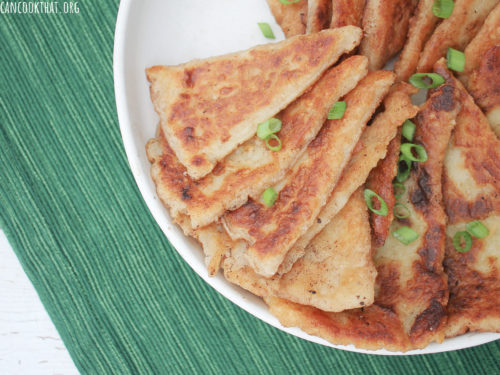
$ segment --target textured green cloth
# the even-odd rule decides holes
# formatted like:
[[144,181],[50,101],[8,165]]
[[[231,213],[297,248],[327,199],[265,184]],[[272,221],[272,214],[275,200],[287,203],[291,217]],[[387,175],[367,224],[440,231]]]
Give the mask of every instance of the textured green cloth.
[[500,342],[462,351],[435,355],[404,357],[387,357],[364,355],[331,349],[300,340],[262,323],[215,292],[194,273],[173,249],[149,213],[130,173],[121,140],[115,109],[112,72],[113,35],[119,1],[81,1],[79,15],[0,15],[0,224],[63,339],[76,365],[83,374],[254,374],[308,373],[427,374],[491,374],[499,372]]

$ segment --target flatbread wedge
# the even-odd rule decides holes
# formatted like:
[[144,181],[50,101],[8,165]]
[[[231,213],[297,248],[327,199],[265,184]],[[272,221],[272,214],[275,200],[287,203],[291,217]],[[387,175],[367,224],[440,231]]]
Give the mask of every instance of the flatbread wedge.
[[289,38],[298,35],[305,34],[307,19],[307,0],[302,0],[296,3],[287,4],[283,4],[278,0],[267,0],[268,5],[276,21],[280,26],[286,38]]
[[388,1],[378,0],[367,0],[364,10],[362,23],[364,32],[364,37],[360,45],[360,53],[368,57],[369,61],[369,69],[374,70],[381,69],[391,57],[395,55],[402,49],[405,42],[409,24],[409,20],[412,14],[417,1],[415,0],[392,0]]
[[428,160],[424,163],[419,163],[413,168],[409,179],[405,182],[406,192],[401,199],[409,208],[411,215],[404,223],[393,222],[393,230],[404,224],[412,227],[420,236],[407,246],[390,236],[377,253],[375,262],[378,274],[376,280],[375,303],[370,306],[337,313],[325,312],[315,308],[298,304],[275,297],[265,299],[271,311],[284,326],[296,326],[311,334],[322,337],[335,344],[353,344],[360,348],[402,351],[424,347],[433,341],[441,342],[444,338],[446,315],[445,309],[448,298],[446,278],[442,265],[444,255],[446,218],[442,202],[441,183],[444,157],[459,108],[460,95],[452,86],[443,86],[434,92],[423,106],[416,119],[418,124],[415,141],[427,150]]
[[338,180],[366,124],[394,81],[394,73],[386,71],[378,71],[370,74],[361,81],[356,88],[345,97],[347,107],[343,119],[327,121],[314,141],[310,143],[306,151],[276,189],[279,193],[277,201],[270,207],[256,200],[251,200],[237,210],[228,213],[222,218],[225,227],[232,239],[243,239],[250,243],[245,256],[251,267],[260,275],[269,277],[275,274],[288,251],[298,238],[305,233],[312,224]]
[[365,0],[332,0],[332,16],[331,21],[330,28],[342,27],[348,25],[361,26],[362,18],[365,5]]
[[255,135],[258,124],[272,117],[303,93],[312,84],[343,54],[357,46],[361,37],[361,30],[353,26],[341,28],[311,35],[300,35],[280,42],[258,46],[248,50],[227,55],[192,61],[178,66],[154,66],[146,70],[147,78],[151,82],[150,91],[155,110],[159,114],[162,129],[171,148],[192,179],[199,179],[211,172],[217,163],[234,150],[237,146]]
[[459,77],[481,109],[485,112],[488,119],[492,127],[498,138],[500,138],[500,2],[488,16],[480,30],[464,51],[466,64],[464,72]]
[[379,160],[385,157],[388,145],[396,135],[397,129],[406,119],[414,117],[419,109],[412,104],[409,95],[415,92],[413,87],[405,83],[401,83],[393,87],[392,92],[384,101],[385,111],[377,115],[369,127],[364,131],[356,148],[338,183],[329,197],[325,205],[320,212],[316,220],[304,235],[298,239],[287,255],[278,272],[282,274],[287,272],[297,259],[303,256],[306,246],[338,213],[348,201],[350,196],[365,182],[371,170],[376,167]]
[[193,228],[203,227],[214,221],[227,210],[237,208],[246,202],[249,195],[260,195],[264,189],[280,180],[293,163],[304,151],[309,143],[317,134],[326,119],[329,107],[354,88],[358,82],[367,74],[367,58],[360,56],[353,56],[327,71],[310,90],[290,105],[277,116],[282,122],[282,128],[279,134],[283,148],[278,152],[269,150],[263,141],[256,136],[239,147],[227,157],[221,161],[211,173],[202,179],[195,181],[186,173],[186,169],[178,160],[163,135],[149,141],[146,147],[148,158],[152,164],[151,174],[156,186],[158,195],[174,216],[181,214],[187,215]]
[[308,9],[307,14],[307,18],[306,33],[315,33],[320,31],[329,27],[331,22],[332,0],[307,0]]
[[394,66],[394,71],[400,81],[407,81],[412,74],[415,73],[421,52],[425,44],[432,34],[440,20],[438,17],[434,16],[432,9],[435,0],[419,0],[415,13],[410,20],[407,39],[403,49]]
[[434,32],[425,45],[420,56],[417,67],[417,72],[428,72],[432,71],[434,65],[440,58],[445,56],[449,46],[462,51],[474,37],[480,28],[486,18],[498,2],[498,0],[456,0],[454,7],[453,12],[449,18],[443,20],[437,27]]
[[[446,336],[451,337],[470,331],[479,331],[500,332],[500,326],[500,142],[495,136],[483,114],[461,85],[446,68],[443,60],[436,65],[436,71],[446,78],[446,83],[462,91],[463,99],[462,109],[457,118],[457,124],[446,155],[444,175],[444,195],[446,208],[449,218],[446,254],[444,265],[447,273],[450,297],[447,309],[448,317]],[[462,253],[455,250],[452,239],[457,232],[466,230],[466,224],[474,220],[480,220],[489,230],[489,235],[481,239],[473,238],[472,248],[468,252]]]
[[345,207],[320,234],[313,239],[306,250],[306,255],[294,264],[293,268],[285,275],[268,278],[257,275],[245,261],[243,252],[240,248],[233,251],[224,261],[224,275],[230,281],[262,297],[271,296],[278,296],[299,303],[313,306],[328,311],[338,311],[370,305],[373,301],[374,295],[374,286],[376,273],[371,250],[370,226],[368,220],[367,209],[360,189],[351,198]]

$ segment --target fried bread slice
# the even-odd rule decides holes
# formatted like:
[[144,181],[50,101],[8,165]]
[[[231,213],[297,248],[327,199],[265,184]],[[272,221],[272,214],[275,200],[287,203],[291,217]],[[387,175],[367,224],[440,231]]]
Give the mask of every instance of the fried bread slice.
[[307,14],[307,18],[306,33],[315,33],[325,29],[329,28],[331,22],[332,0],[308,0],[307,3],[308,7]]
[[364,32],[364,37],[360,45],[360,53],[368,57],[369,61],[369,69],[374,70],[381,69],[391,57],[395,55],[402,49],[405,42],[409,24],[409,20],[412,14],[417,1],[415,0],[392,0],[388,1],[380,0],[367,0],[364,10],[362,23]]
[[267,187],[279,181],[292,164],[304,151],[309,143],[317,134],[326,119],[329,107],[354,88],[358,82],[367,74],[367,58],[360,56],[352,56],[337,66],[328,70],[312,88],[284,110],[277,116],[282,122],[282,128],[279,134],[283,148],[278,152],[269,150],[263,141],[256,136],[242,145],[218,164],[214,171],[202,179],[195,181],[187,175],[185,167],[179,162],[166,140],[162,135],[148,142],[146,149],[149,160],[152,164],[151,174],[156,185],[158,197],[170,208],[172,215],[184,214],[188,215],[193,228],[203,227],[214,221],[227,210],[237,208],[246,202],[250,194],[258,195]]
[[289,38],[298,35],[305,34],[307,19],[307,0],[301,0],[297,3],[283,4],[278,0],[267,0],[268,5],[276,21],[280,26],[284,33],[286,38]]
[[370,227],[368,220],[367,210],[361,189],[351,197],[345,207],[317,237],[307,247],[305,256],[299,260],[287,274],[268,278],[257,275],[245,261],[244,252],[240,249],[232,252],[224,261],[224,275],[230,281],[262,297],[271,296],[279,296],[295,302],[313,306],[328,311],[340,311],[365,305],[369,305],[373,302],[376,271],[374,267],[371,249]]
[[300,237],[287,255],[278,272],[282,274],[287,272],[296,260],[303,256],[306,246],[332,219],[344,206],[353,192],[357,190],[366,180],[371,170],[376,167],[379,160],[385,157],[388,145],[396,135],[397,129],[406,119],[415,117],[419,107],[412,105],[409,95],[415,92],[413,87],[405,83],[401,83],[392,88],[392,92],[384,101],[385,111],[377,115],[372,123],[363,133],[357,146],[336,187],[328,198],[327,202],[312,225],[305,234]]
[[449,46],[462,51],[474,37],[481,27],[485,19],[498,2],[498,0],[456,0],[454,6],[453,12],[449,18],[445,19],[438,25],[421,52],[417,67],[417,72],[428,72],[432,71],[434,65],[440,58],[445,56]]
[[432,34],[436,27],[440,19],[433,14],[432,8],[435,0],[420,0],[415,11],[409,22],[409,27],[407,39],[403,49],[394,66],[394,71],[400,81],[407,81],[409,78],[416,70],[420,55],[425,44]]
[[332,16],[330,26],[330,28],[335,28],[344,26],[348,25],[361,26],[362,22],[362,18],[365,5],[365,0],[332,0]]
[[500,2],[488,16],[480,30],[464,51],[466,64],[464,71],[459,77],[466,87],[476,102],[485,113],[492,127],[498,138],[500,138]]
[[442,265],[445,248],[445,235],[446,217],[442,203],[441,183],[444,157],[459,108],[460,95],[452,86],[443,86],[431,95],[415,119],[418,124],[414,142],[420,144],[427,150],[428,160],[424,163],[418,163],[412,170],[410,177],[405,183],[406,191],[401,199],[409,208],[411,215],[404,223],[393,222],[392,229],[404,224],[412,227],[420,236],[408,245],[404,245],[391,236],[377,252],[375,262],[378,274],[376,279],[375,302],[372,306],[337,313],[325,312],[310,306],[305,306],[274,297],[265,299],[273,313],[284,326],[296,326],[311,334],[322,337],[335,344],[352,344],[365,349],[386,349],[394,351],[404,351],[424,347],[433,341],[441,342],[444,338],[446,315],[445,309],[448,297],[446,278]]
[[228,212],[222,219],[226,229],[232,239],[243,239],[250,243],[245,256],[250,266],[260,275],[269,277],[275,274],[290,248],[301,235],[311,226],[338,180],[365,126],[394,81],[394,73],[387,71],[378,71],[370,74],[361,81],[356,88],[346,96],[347,109],[342,119],[327,121],[316,138],[309,145],[306,151],[276,189],[279,193],[276,202],[270,207],[256,200],[251,200],[237,210]]
[[160,115],[161,126],[171,148],[192,179],[199,179],[211,172],[217,163],[234,150],[237,146],[255,135],[258,124],[274,116],[305,91],[344,53],[350,51],[357,46],[361,38],[361,30],[352,25],[311,35],[300,35],[280,42],[258,46],[245,51],[190,62],[176,66],[154,66],[146,70],[150,86],[151,97],[156,111]]
[[[448,317],[446,336],[451,337],[470,331],[479,331],[500,332],[500,142],[489,127],[487,119],[461,85],[446,68],[443,60],[436,65],[436,71],[446,78],[446,84],[452,85],[463,92],[462,110],[457,117],[457,124],[446,155],[444,174],[444,198],[449,220],[445,264],[448,279],[450,297],[447,309]],[[474,238],[471,250],[462,254],[455,250],[452,239],[456,232],[466,230],[466,224],[473,220],[480,220],[489,230],[489,235],[481,239]]]

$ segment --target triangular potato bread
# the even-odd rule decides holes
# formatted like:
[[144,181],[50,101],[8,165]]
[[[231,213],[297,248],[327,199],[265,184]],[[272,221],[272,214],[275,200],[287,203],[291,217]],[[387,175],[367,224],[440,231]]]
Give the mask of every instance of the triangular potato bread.
[[268,149],[263,140],[255,136],[246,142],[221,161],[211,173],[196,182],[186,173],[186,169],[178,160],[160,131],[160,136],[148,142],[146,147],[148,158],[152,164],[151,174],[156,186],[158,196],[169,208],[173,215],[187,214],[193,228],[199,228],[213,222],[227,210],[234,210],[246,202],[249,195],[259,195],[269,186],[279,181],[297,158],[302,154],[311,140],[315,137],[325,121],[330,107],[338,100],[354,88],[358,82],[367,74],[367,59],[362,56],[353,56],[327,71],[310,90],[290,105],[277,116],[282,122],[282,128],[278,135],[282,141],[282,149],[278,152]]
[[307,19],[307,0],[302,0],[296,3],[286,4],[281,3],[279,0],[267,0],[270,9],[276,21],[280,26],[287,39],[288,38],[298,35],[305,34]]
[[240,144],[252,137],[256,132],[258,124],[274,116],[300,95],[320,77],[322,73],[342,55],[357,46],[361,38],[361,30],[353,26],[346,27],[314,34],[294,37],[281,42],[258,46],[248,50],[227,55],[200,60],[196,60],[177,66],[156,66],[146,69],[147,77],[150,82],[151,97],[156,111],[160,117],[162,129],[168,142],[181,164],[185,166],[188,174],[194,179],[199,179],[211,172],[217,163],[230,153]]

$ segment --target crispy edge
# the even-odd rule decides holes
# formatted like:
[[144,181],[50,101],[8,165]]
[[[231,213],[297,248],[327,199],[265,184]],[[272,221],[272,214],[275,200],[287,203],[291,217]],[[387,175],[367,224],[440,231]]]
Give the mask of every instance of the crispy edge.
[[308,0],[307,3],[308,6],[307,17],[306,34],[315,33],[320,31],[329,27],[331,21],[332,1],[330,0]]
[[411,75],[415,72],[421,52],[425,43],[430,37],[434,30],[439,20],[439,19],[432,14],[432,7],[434,3],[434,0],[420,0],[415,13],[409,21],[409,28],[407,40],[401,53],[393,68],[400,81],[407,81]]
[[330,28],[334,28],[349,25],[361,26],[363,13],[365,5],[366,0],[332,0],[332,17],[330,25]]
[[289,38],[298,35],[305,34],[307,19],[307,0],[302,0],[296,3],[286,5],[279,2],[279,0],[267,0],[268,5],[276,21],[280,26],[284,33],[286,38]]

